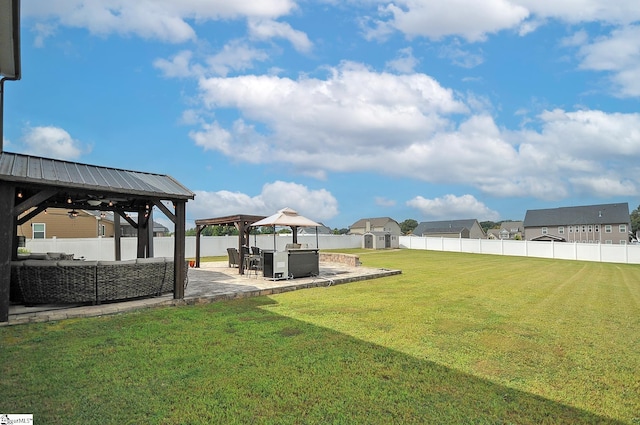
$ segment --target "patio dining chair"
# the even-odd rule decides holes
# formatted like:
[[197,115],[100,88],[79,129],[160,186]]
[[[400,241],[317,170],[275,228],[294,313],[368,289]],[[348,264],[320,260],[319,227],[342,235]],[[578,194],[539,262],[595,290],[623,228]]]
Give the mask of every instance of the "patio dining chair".
[[240,267],[240,263],[239,254],[238,250],[235,248],[227,248],[228,256],[228,266],[229,268],[234,267]]
[[257,276],[262,270],[262,265],[261,256],[257,255],[247,255],[244,260],[244,273],[247,277],[253,272],[257,278]]

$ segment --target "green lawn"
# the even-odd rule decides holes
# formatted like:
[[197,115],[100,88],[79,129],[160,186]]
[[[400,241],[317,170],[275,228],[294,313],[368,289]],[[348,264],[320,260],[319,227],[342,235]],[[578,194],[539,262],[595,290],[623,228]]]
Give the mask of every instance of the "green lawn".
[[194,307],[160,308],[114,316],[0,328],[1,413],[33,413],[36,423],[84,424],[267,423],[277,424],[450,423],[489,424],[640,423],[640,266],[407,250],[378,252],[356,250],[364,266],[402,269],[403,274],[387,278]]

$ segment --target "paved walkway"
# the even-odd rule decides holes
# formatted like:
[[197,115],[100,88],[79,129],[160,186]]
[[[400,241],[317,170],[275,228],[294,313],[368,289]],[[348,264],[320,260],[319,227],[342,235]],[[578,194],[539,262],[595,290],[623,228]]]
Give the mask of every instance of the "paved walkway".
[[270,280],[254,274],[239,276],[237,268],[229,268],[226,262],[203,262],[200,269],[194,268],[188,270],[188,283],[183,300],[174,300],[171,294],[157,297],[98,305],[66,306],[49,305],[29,307],[21,305],[11,305],[9,311],[9,321],[0,323],[0,326],[49,321],[114,314],[129,311],[160,306],[193,305],[239,298],[270,295],[295,290],[313,287],[328,286],[401,274],[401,270],[378,269],[363,267],[352,267],[337,263],[320,263],[320,276],[287,280]]

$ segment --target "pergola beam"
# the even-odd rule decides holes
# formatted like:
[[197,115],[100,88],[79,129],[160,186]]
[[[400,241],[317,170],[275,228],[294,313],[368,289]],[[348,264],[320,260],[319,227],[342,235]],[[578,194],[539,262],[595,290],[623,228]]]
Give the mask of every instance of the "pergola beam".
[[241,266],[244,260],[244,255],[242,247],[245,242],[248,243],[249,239],[250,225],[253,223],[265,218],[265,216],[247,215],[240,214],[236,215],[215,218],[201,219],[194,220],[197,228],[196,237],[196,267],[199,267],[200,261],[200,239],[202,231],[204,228],[210,225],[216,225],[235,226],[239,233],[238,250],[240,257],[240,261],[239,274],[243,274],[243,269]]

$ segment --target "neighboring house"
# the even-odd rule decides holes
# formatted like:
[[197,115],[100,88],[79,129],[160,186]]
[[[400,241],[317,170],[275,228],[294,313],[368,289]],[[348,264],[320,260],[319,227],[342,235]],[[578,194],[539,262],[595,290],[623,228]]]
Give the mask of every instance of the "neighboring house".
[[[122,219],[120,222],[121,230],[121,235],[124,237],[137,237],[137,230],[127,221]],[[153,220],[153,236],[158,237],[167,236],[170,232],[168,228],[157,222]]]
[[501,223],[501,225],[498,234],[498,238],[507,240],[522,239],[524,231],[523,222],[521,221],[505,221]]
[[377,218],[367,218],[359,220],[350,226],[348,234],[358,234],[363,235],[367,233],[371,233],[378,232],[384,234],[386,233],[392,235],[399,236],[402,234],[400,226],[398,222],[388,217],[381,217]]
[[[30,239],[65,238],[81,238],[114,237],[115,231],[113,213],[89,210],[76,210],[49,208],[45,211],[17,227],[17,235]],[[121,237],[137,237],[137,231],[126,220],[120,219]],[[153,226],[153,236],[164,236],[169,233],[169,229],[154,221]]]
[[17,235],[30,239],[61,238],[81,238],[110,237],[114,237],[114,231],[113,216],[109,213],[103,216],[99,211],[75,210],[49,208],[44,212],[42,212],[23,224],[17,227]]
[[629,242],[630,218],[628,203],[620,203],[618,204],[609,204],[569,207],[563,207],[551,209],[528,210],[523,223],[526,240],[539,241],[577,242],[584,243],[624,244]]
[[486,233],[487,233],[487,239],[495,240],[500,239],[500,229],[488,229]]
[[318,227],[299,227],[298,230],[298,235],[315,235],[317,231],[318,235],[328,235],[332,234],[332,230],[328,227],[319,223],[322,225]]
[[437,221],[421,222],[412,233],[417,236],[430,237],[462,238],[481,239],[486,238],[486,234],[476,219],[464,219],[460,220],[451,220]]

